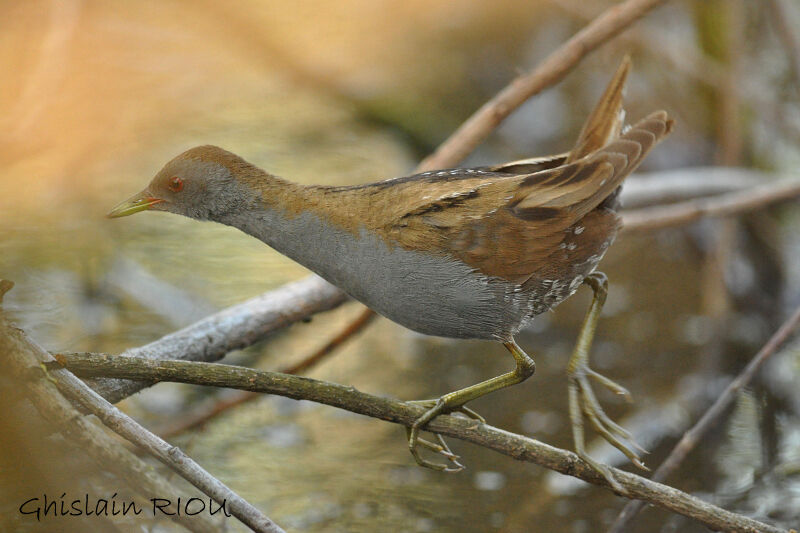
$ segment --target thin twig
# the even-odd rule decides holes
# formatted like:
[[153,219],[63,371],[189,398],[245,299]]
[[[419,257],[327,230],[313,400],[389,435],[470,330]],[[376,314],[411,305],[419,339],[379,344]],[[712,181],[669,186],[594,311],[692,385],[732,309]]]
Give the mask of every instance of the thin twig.
[[[627,33],[619,38],[623,43],[635,46],[665,63],[665,67],[681,73],[698,82],[711,88],[720,90],[727,82],[726,68],[717,60],[700,51],[693,45],[669,35],[652,26]],[[739,84],[738,88],[747,105],[753,109],[753,115],[769,126],[776,127],[789,139],[800,140],[800,131],[792,122],[787,120],[778,100],[772,96],[775,87],[765,85],[763,81],[754,76],[745,76],[738,79]],[[594,15],[586,10],[585,3],[571,0],[549,0],[557,7],[582,21],[590,21]]]
[[[260,394],[251,392],[240,392],[230,397],[220,399],[209,406],[196,412],[182,415],[179,421],[168,426],[154,431],[163,438],[167,439],[188,431],[201,427],[217,416],[233,408],[241,405],[260,397]],[[337,348],[369,324],[376,314],[366,307],[362,313],[335,337],[322,347],[304,359],[279,371],[288,374],[301,374],[312,368],[333,352]]]
[[721,59],[725,65],[725,72],[724,83],[716,95],[716,133],[718,144],[715,156],[717,163],[727,166],[733,166],[739,164],[741,158],[742,146],[740,95],[742,52],[742,36],[745,16],[743,12],[744,7],[741,0],[728,0],[724,6],[724,21],[717,22],[717,27],[714,32],[723,32],[723,50]]
[[329,354],[369,324],[375,318],[375,313],[366,308],[358,317],[348,324],[348,326],[317,351],[304,359],[295,364],[291,365],[281,372],[291,374],[301,374],[316,365]]
[[[103,375],[129,379],[169,381],[234,388],[313,401],[410,427],[425,411],[423,407],[361,392],[352,387],[307,378],[228,365],[179,361],[157,361],[140,357],[109,356],[94,354],[60,354],[55,358],[68,369],[82,375]],[[430,431],[474,443],[519,460],[535,463],[550,469],[601,486],[610,487],[605,477],[579,459],[574,453],[552,447],[538,441],[498,429],[472,419],[446,415],[438,417],[427,425]],[[643,500],[698,520],[713,529],[729,531],[776,532],[783,530],[722,509],[673,488],[656,483],[631,473],[613,469],[613,474],[626,492],[625,496]]]
[[[653,481],[662,481],[673,472],[709,430],[717,423],[719,418],[732,404],[741,390],[750,383],[757,372],[769,357],[776,353],[779,347],[784,344],[800,323],[800,306],[793,313],[765,344],[736,378],[728,386],[694,426],[686,432],[670,453],[667,458],[654,473],[652,477]],[[625,526],[641,509],[645,504],[640,501],[631,501],[623,508],[608,533],[619,533],[623,531]]]
[[648,172],[640,172],[626,179],[620,197],[624,208],[629,211],[634,208],[648,207],[680,201],[693,200],[699,198],[750,189],[754,187],[777,182],[785,177],[778,173],[762,171],[750,168],[736,167],[704,166],[706,167],[690,167]]
[[691,200],[670,205],[653,207],[623,212],[623,232],[626,234],[644,232],[686,224],[705,217],[729,216],[761,208],[767,205],[792,199],[800,195],[800,182],[793,180],[763,185],[746,190],[723,194],[714,197]]

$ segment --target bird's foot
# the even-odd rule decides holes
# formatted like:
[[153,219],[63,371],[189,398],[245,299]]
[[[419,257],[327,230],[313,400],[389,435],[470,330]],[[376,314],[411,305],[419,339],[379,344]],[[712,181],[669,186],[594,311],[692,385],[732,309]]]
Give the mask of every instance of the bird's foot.
[[[453,473],[460,472],[466,468],[459,461],[460,457],[452,452],[441,435],[433,433],[436,443],[420,438],[420,433],[429,422],[441,414],[448,414],[452,412],[459,412],[468,417],[484,423],[485,421],[481,415],[463,405],[457,406],[447,406],[446,396],[435,400],[425,400],[409,402],[429,409],[408,428],[406,428],[409,449],[416,462],[421,466],[435,470]],[[423,458],[420,453],[419,447],[423,447],[446,458],[450,464],[436,463]]]
[[631,395],[625,388],[608,378],[591,369],[585,364],[579,364],[569,372],[569,400],[570,414],[575,440],[576,451],[580,457],[601,474],[617,492],[624,492],[608,467],[599,463],[588,456],[584,450],[583,422],[584,416],[590,422],[592,427],[608,442],[623,453],[638,467],[645,470],[649,470],[642,461],[638,453],[648,453],[632,439],[631,434],[610,418],[605,412],[597,399],[592,387],[590,380],[597,382],[613,392],[624,397],[627,401],[631,402]]

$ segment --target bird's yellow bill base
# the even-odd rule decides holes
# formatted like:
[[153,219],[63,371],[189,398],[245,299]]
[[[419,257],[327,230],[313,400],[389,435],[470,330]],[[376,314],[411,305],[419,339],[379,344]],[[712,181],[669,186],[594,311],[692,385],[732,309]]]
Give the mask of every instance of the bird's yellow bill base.
[[120,203],[116,206],[107,214],[107,218],[118,218],[134,214],[138,212],[150,209],[154,205],[163,202],[164,200],[158,198],[152,197],[148,191],[143,191]]

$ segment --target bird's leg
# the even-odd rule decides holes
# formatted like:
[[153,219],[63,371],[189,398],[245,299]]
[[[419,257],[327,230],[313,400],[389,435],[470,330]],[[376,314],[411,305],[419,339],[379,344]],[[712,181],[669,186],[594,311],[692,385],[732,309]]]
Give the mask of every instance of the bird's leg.
[[644,452],[641,448],[630,440],[630,434],[606,415],[599,403],[591,387],[590,378],[616,393],[630,399],[630,393],[620,385],[589,368],[589,353],[601,311],[606,299],[608,283],[605,274],[596,272],[586,277],[583,281],[593,289],[593,299],[582,326],[574,350],[567,367],[569,382],[569,409],[576,451],[579,456],[602,474],[617,492],[624,492],[608,468],[589,457],[585,452],[584,439],[583,416],[587,418],[598,433],[623,453],[636,465],[647,470],[636,452],[619,439],[627,439],[638,450]]
[[[451,453],[441,436],[437,435],[438,445],[420,438],[419,434],[426,424],[438,416],[456,411],[462,413],[471,418],[484,422],[483,418],[472,410],[465,407],[466,403],[500,389],[520,383],[535,373],[535,362],[512,340],[503,344],[515,358],[516,368],[512,371],[471,386],[444,395],[437,400],[428,400],[412,402],[430,409],[417,419],[408,431],[408,442],[410,451],[418,464],[425,467],[443,471],[456,472],[465,468],[457,462],[458,457]],[[445,456],[453,464],[449,465],[431,462],[421,457],[418,449],[420,445]]]

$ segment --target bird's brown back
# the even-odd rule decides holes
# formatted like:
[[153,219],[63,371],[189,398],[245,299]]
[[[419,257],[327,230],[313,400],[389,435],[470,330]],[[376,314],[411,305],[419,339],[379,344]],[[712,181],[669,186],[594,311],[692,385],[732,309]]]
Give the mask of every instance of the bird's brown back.
[[[425,250],[431,253],[457,258],[487,275],[521,283],[543,269],[560,270],[558,258],[565,255],[556,253],[562,250],[575,251],[582,241],[595,241],[602,235],[615,231],[618,223],[616,215],[608,210],[592,213],[640,163],[649,150],[670,131],[672,123],[664,112],[657,112],[642,120],[604,148],[572,163],[527,175],[504,176],[500,173],[475,179],[466,178],[437,195],[432,190],[429,199],[408,210],[391,210],[392,197],[373,203],[387,207],[375,211],[366,223],[387,241],[408,249]],[[580,253],[566,255],[565,260],[575,261]],[[567,231],[577,225],[586,228],[577,232]]]

